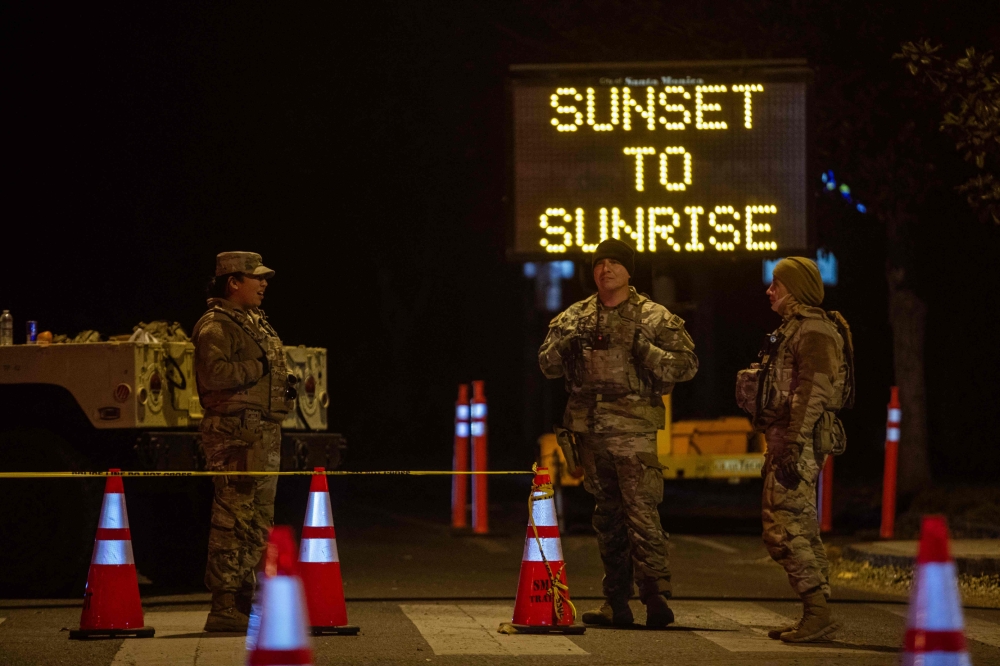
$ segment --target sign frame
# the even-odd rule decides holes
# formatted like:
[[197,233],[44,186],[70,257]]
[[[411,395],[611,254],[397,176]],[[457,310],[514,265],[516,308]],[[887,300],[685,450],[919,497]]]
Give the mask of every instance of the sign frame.
[[805,186],[805,229],[806,247],[783,245],[773,252],[735,253],[710,252],[698,253],[636,253],[638,262],[660,264],[668,262],[688,265],[709,264],[717,261],[760,260],[774,256],[803,253],[809,256],[816,247],[816,233],[814,197],[810,196],[809,173],[818,172],[810,139],[814,128],[812,105],[814,73],[805,59],[768,59],[764,60],[714,60],[532,64],[511,64],[505,84],[506,112],[506,165],[507,183],[505,188],[506,256],[510,262],[569,260],[578,262],[588,255],[549,253],[540,248],[536,251],[518,250],[515,246],[517,229],[514,88],[520,81],[549,82],[555,87],[565,81],[587,76],[616,78],[666,75],[696,78],[701,75],[717,80],[722,77],[746,81],[752,79],[765,83],[792,82],[805,83]]

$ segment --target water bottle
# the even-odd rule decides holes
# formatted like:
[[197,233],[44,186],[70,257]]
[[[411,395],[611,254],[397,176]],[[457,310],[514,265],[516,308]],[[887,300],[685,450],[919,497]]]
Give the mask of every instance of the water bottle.
[[13,318],[9,311],[5,309],[0,316],[0,346],[8,346],[13,345]]

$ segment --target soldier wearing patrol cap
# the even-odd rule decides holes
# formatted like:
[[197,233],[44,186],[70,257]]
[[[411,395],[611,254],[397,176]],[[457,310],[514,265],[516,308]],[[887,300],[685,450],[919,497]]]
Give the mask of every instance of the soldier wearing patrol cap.
[[622,241],[607,239],[597,247],[591,263],[598,293],[572,305],[552,321],[538,357],[541,369],[547,378],[565,377],[570,395],[564,417],[565,431],[557,429],[561,441],[569,438],[584,469],[584,486],[596,499],[593,521],[605,573],[603,583],[604,605],[582,615],[586,624],[631,625],[634,619],[629,604],[634,580],[647,611],[646,626],[663,628],[675,619],[666,601],[672,595],[665,533],[661,526],[657,508],[663,497],[662,467],[656,456],[656,431],[664,427],[665,411],[661,396],[670,392],[675,383],[693,379],[699,364],[683,320],[628,286],[634,270],[634,251]]
[[[205,415],[201,425],[201,443],[208,470],[253,471],[278,471],[280,463],[281,422],[294,405],[294,378],[287,374],[282,343],[260,308],[269,281],[276,273],[262,264],[261,255],[250,252],[225,252],[217,255],[215,275],[209,284],[208,311],[197,321],[193,333],[197,387]],[[213,503],[205,583],[212,593],[212,607],[205,626],[206,631],[246,631],[255,584],[255,570],[265,549],[273,518],[277,476],[214,476],[215,494]]]

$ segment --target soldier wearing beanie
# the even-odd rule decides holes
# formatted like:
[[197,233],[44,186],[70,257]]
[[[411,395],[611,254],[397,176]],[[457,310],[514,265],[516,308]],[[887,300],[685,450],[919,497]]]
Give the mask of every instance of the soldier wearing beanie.
[[598,293],[573,305],[552,320],[547,337],[539,351],[540,368],[547,378],[564,377],[569,396],[562,429],[556,429],[562,443],[573,451],[566,458],[580,460],[584,471],[584,486],[596,499],[593,521],[604,568],[603,590],[605,601],[601,608],[582,614],[585,624],[632,625],[634,616],[629,605],[634,583],[647,610],[646,627],[664,627],[675,619],[666,601],[671,595],[666,533],[662,529],[657,508],[663,497],[662,466],[656,457],[656,431],[663,428],[665,415],[662,396],[671,392],[675,383],[692,379],[699,368],[693,343],[681,319],[628,285],[634,270],[634,251],[620,240],[607,239],[597,247],[591,264]]
[[849,327],[838,312],[826,312],[820,307],[825,294],[817,264],[805,257],[788,257],[774,267],[772,285],[766,290],[773,310],[782,317],[782,323],[769,337],[758,362],[737,374],[737,402],[751,415],[756,430],[764,433],[767,444],[763,471],[764,485],[762,504],[763,540],[772,558],[784,567],[790,583],[803,600],[803,615],[797,624],[770,630],[769,637],[795,643],[827,640],[841,626],[831,618],[827,600],[829,596],[829,565],[820,533],[817,511],[817,483],[827,455],[842,453],[846,440],[836,412],[853,402],[853,366]]

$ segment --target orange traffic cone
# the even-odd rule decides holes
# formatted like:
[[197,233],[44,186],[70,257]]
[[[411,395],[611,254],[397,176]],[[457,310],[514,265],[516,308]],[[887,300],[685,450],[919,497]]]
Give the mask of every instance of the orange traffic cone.
[[307,630],[309,624],[302,583],[296,573],[295,546],[291,528],[284,526],[276,526],[271,529],[259,595],[259,605],[255,605],[247,636],[248,666],[266,666],[279,664],[289,666],[311,666],[313,656]]
[[913,589],[911,593],[902,663],[906,666],[939,664],[943,666],[967,666],[971,664],[966,646],[962,605],[958,591],[955,565],[950,556],[945,516],[926,516],[923,520]]
[[97,637],[135,637],[140,638],[153,637],[155,629],[145,626],[140,600],[122,480],[119,469],[111,469],[107,480],[91,564],[89,570],[79,630],[70,630],[69,639],[79,639]]
[[341,573],[327,480],[323,467],[313,468],[316,473],[312,478],[302,535],[299,558],[299,571],[305,589],[311,627],[313,635],[333,634],[356,635],[360,627],[348,625]]
[[546,468],[539,468],[534,465],[535,476],[529,501],[529,521],[512,622],[501,624],[498,631],[505,634],[520,633],[547,633],[584,634],[585,626],[574,625],[576,610],[570,601],[556,513],[554,504],[552,483]]

